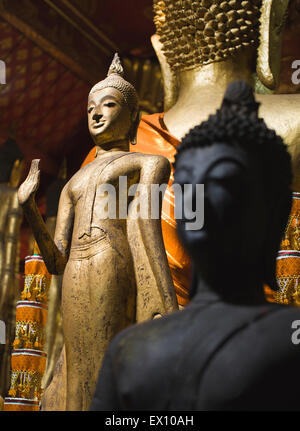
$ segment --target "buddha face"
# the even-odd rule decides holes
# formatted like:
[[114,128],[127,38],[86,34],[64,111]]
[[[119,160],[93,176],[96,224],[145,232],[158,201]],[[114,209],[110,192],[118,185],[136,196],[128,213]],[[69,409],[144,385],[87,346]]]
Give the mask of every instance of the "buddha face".
[[115,88],[109,87],[95,92],[89,95],[88,104],[88,125],[90,133],[96,145],[104,146],[104,144],[127,139],[131,124],[131,115],[128,107],[121,92]]
[[[249,166],[249,162],[243,152],[225,145],[219,144],[204,148],[193,148],[183,151],[176,162],[175,183],[180,184],[183,190],[184,184],[192,184],[193,194],[187,195],[183,193],[183,203],[175,201],[175,205],[181,203],[183,210],[183,218],[177,221],[178,234],[184,246],[198,267],[216,266],[216,262],[230,262],[243,259],[250,263],[252,253],[257,256],[254,252],[261,247],[264,236],[264,203],[262,197],[262,192],[259,188],[259,179],[256,171],[256,179]],[[185,199],[192,200],[192,207],[195,208],[196,194],[196,184],[204,184],[204,227],[199,230],[187,230],[186,225],[192,221],[185,218],[184,207],[190,207],[190,202],[185,202]]]

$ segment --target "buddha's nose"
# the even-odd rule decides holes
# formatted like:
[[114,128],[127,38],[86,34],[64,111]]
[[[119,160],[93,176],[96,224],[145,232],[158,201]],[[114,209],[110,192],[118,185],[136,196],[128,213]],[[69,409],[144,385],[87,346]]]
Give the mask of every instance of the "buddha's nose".
[[102,117],[104,115],[96,113],[95,113],[92,118],[93,118],[94,121],[99,122],[99,121]]

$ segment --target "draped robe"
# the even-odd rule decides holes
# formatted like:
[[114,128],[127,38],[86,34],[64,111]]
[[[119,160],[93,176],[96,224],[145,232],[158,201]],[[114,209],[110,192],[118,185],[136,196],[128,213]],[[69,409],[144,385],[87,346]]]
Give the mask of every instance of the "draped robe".
[[[177,146],[181,143],[178,139],[171,135],[164,124],[163,119],[163,112],[158,114],[146,115],[142,116],[137,135],[137,145],[131,146],[130,151],[151,154],[161,155],[167,158],[171,164],[171,173],[168,186],[164,196],[162,208],[162,233],[168,261],[179,305],[184,306],[189,302],[188,297],[188,291],[191,279],[190,259],[179,241],[176,230],[176,224],[174,216],[174,193],[171,187],[174,180],[174,170],[173,166]],[[87,156],[82,166],[94,160],[95,154],[95,146]]]

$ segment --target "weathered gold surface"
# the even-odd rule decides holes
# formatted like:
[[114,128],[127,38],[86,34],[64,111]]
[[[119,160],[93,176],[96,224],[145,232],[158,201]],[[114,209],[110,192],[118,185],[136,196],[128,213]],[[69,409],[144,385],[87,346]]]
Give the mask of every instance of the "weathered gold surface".
[[65,347],[64,345],[58,360],[56,363],[52,381],[45,391],[45,393],[41,400],[41,410],[50,411],[65,411],[67,408],[67,371],[66,364]]
[[[88,410],[103,356],[112,337],[126,326],[178,309],[172,281],[163,244],[160,220],[133,218],[137,196],[133,197],[127,218],[107,219],[102,201],[107,198],[99,190],[100,185],[108,183],[118,187],[120,176],[127,176],[127,188],[136,183],[143,184],[149,192],[151,184],[168,183],[170,171],[169,161],[162,157],[129,152],[129,142],[134,140],[138,121],[137,102],[133,87],[120,77],[121,71],[118,63],[113,65],[106,80],[99,83],[91,90],[88,103],[88,119],[91,136],[98,147],[96,159],[77,172],[66,185],[61,193],[54,242],[37,210],[34,197],[39,181],[39,161],[33,160],[28,177],[19,189],[18,195],[48,269],[53,274],[63,273],[62,310],[66,363],[67,395],[66,410]],[[48,389],[47,400],[43,402],[43,409],[64,409],[64,399],[56,400],[59,391],[64,391],[64,361],[62,356],[58,372]]]
[[[48,304],[47,321],[45,327],[45,344],[44,348],[47,355],[47,366],[42,381],[42,388],[46,388],[49,384],[53,376],[55,366],[57,362],[63,346],[63,338],[61,316],[61,299],[62,277],[61,275],[53,275],[52,277],[48,295],[48,299],[47,306]],[[56,217],[48,217],[46,221],[47,228],[51,236],[54,237],[56,221]]]
[[260,23],[260,42],[258,51],[257,70],[258,75],[262,83],[269,89],[275,89],[280,71],[281,49],[283,32],[288,10],[289,0],[278,0],[268,1],[264,0],[262,4]]
[[[216,60],[206,64],[199,58],[198,64],[194,64],[193,67],[184,67],[184,56],[179,57],[183,64],[175,67],[171,65],[171,70],[176,77],[178,90],[178,96],[172,98],[177,102],[164,114],[164,121],[168,129],[176,138],[180,139],[192,128],[203,121],[219,107],[226,88],[229,83],[235,80],[243,79],[254,86],[253,76],[257,67],[261,81],[273,89],[278,79],[278,66],[281,54],[281,42],[288,2],[284,0],[262,0],[261,5],[262,10],[261,43],[258,57],[255,46],[259,44],[259,31],[254,32],[255,39],[252,45],[241,47],[232,51],[225,60],[221,61]],[[261,104],[260,113],[269,127],[275,129],[289,147],[289,151],[292,157],[294,178],[293,190],[300,191],[300,95],[260,95],[256,97]],[[181,26],[194,26],[193,14],[186,13],[185,21],[174,20],[165,27],[160,25],[157,27],[161,37],[169,32],[171,24],[174,32]],[[193,1],[189,0],[184,2],[185,11],[210,7],[210,13],[215,14],[214,9],[220,2],[213,0],[207,1],[203,0]],[[227,14],[232,13],[238,7],[240,15],[250,13],[254,5],[260,3],[237,1],[221,3],[227,3]],[[157,17],[155,21],[166,17],[165,9],[170,2],[155,1]],[[166,58],[164,49],[157,42],[154,46],[159,59]],[[194,54],[196,48],[193,42],[189,47],[189,55]],[[212,39],[210,48],[212,52],[218,41]],[[174,2],[172,7],[176,9],[181,2]],[[242,43],[242,35],[237,32],[236,36]],[[201,38],[202,29],[198,31],[198,37]],[[226,31],[232,31],[228,26]],[[172,15],[176,15],[173,9]],[[291,80],[293,71],[291,68]],[[161,64],[164,69],[163,60]],[[170,89],[166,90],[170,93]]]
[[[53,378],[54,370],[64,344],[62,328],[61,307],[62,275],[53,275],[48,293],[47,304],[48,307],[47,320],[45,327],[45,344],[44,348],[47,355],[47,366],[42,381],[42,389],[46,389]],[[67,161],[64,159],[59,171],[57,180],[51,185],[47,191],[47,203],[50,202],[50,216],[48,213],[49,207],[47,213],[46,226],[52,238],[54,238],[55,233],[57,210],[53,210],[54,200],[58,205],[59,195],[59,191],[66,182],[67,176]]]

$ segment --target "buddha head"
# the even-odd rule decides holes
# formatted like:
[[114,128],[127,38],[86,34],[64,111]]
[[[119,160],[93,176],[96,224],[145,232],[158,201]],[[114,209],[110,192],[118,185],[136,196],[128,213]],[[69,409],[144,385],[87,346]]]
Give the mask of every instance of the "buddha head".
[[288,10],[289,0],[186,0],[154,0],[154,7],[156,31],[160,43],[153,43],[155,49],[159,58],[165,58],[173,73],[193,69],[211,63],[225,61],[231,58],[239,56],[243,51],[248,50],[247,57],[251,56],[251,51],[253,52],[254,68],[257,60],[257,71],[259,78],[264,85],[270,89],[275,89],[278,79],[280,66],[282,35]]
[[[249,84],[242,81],[229,84],[220,109],[205,122],[191,130],[183,139],[176,156],[175,173],[175,182],[180,185],[193,184],[193,194],[189,196],[194,207],[196,184],[204,184],[204,227],[200,230],[187,230],[186,223],[191,221],[183,218],[177,221],[178,234],[184,246],[190,255],[195,269],[202,275],[210,277],[218,272],[227,271],[234,277],[238,274],[246,277],[255,272],[259,280],[274,289],[278,289],[275,277],[276,257],[291,207],[291,191],[290,187],[292,178],[290,157],[282,140],[273,130],[268,129],[263,120],[258,117],[259,104],[255,101],[252,89]],[[185,197],[183,192],[183,209]],[[219,289],[224,287],[220,282]]]
[[94,85],[91,90],[88,97],[88,124],[90,133],[96,145],[103,146],[110,143],[127,140],[134,144],[135,141],[139,119],[138,96],[133,86],[123,78],[123,68],[117,53],[114,58],[108,72],[107,78]]

